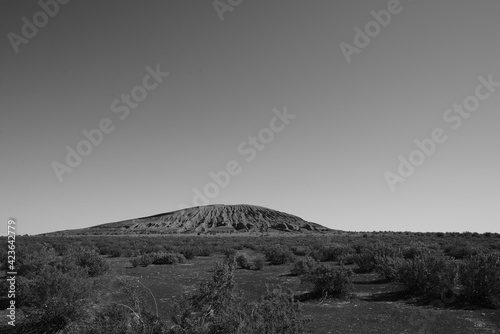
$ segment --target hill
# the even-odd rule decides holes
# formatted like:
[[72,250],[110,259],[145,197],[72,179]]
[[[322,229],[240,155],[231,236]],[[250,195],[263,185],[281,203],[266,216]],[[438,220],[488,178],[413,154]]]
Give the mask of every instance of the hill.
[[259,206],[247,205],[209,205],[189,208],[151,216],[103,224],[83,229],[54,232],[45,235],[61,234],[68,235],[100,235],[133,234],[182,234],[197,233],[201,234],[216,233],[249,232],[293,232],[297,233],[324,232],[331,230],[316,223],[308,222],[299,217],[293,215]]

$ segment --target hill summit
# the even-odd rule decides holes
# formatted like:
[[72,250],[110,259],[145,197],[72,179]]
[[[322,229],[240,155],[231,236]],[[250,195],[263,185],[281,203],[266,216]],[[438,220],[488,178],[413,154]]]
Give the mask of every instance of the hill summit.
[[318,232],[329,231],[330,229],[315,223],[308,222],[296,216],[264,207],[249,205],[216,205],[199,206],[151,216],[104,224],[78,230],[65,231],[53,233],[74,234],[88,234],[92,235],[109,234],[121,234],[174,233],[198,233],[202,234],[209,233],[254,232]]

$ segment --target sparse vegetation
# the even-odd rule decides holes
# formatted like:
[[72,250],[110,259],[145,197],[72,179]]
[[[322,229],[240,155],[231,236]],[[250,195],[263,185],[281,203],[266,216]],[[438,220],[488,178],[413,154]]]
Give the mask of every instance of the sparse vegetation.
[[299,334],[303,332],[303,322],[300,315],[300,310],[297,303],[293,301],[293,295],[279,287],[271,290],[256,303],[247,303],[242,299],[241,292],[236,289],[234,283],[234,271],[236,264],[235,258],[225,258],[225,262],[217,263],[212,279],[200,285],[198,292],[181,300],[176,306],[176,311],[172,318],[175,324],[168,332],[173,334],[180,333],[273,333]]
[[480,253],[480,254],[472,256],[467,260],[459,265],[459,281],[462,288],[461,293],[468,302],[483,304],[492,304],[500,298],[500,254],[486,254]]
[[17,300],[27,320],[18,326],[17,330],[23,333],[54,333],[64,328],[73,322],[78,321],[86,316],[86,310],[93,302],[100,285],[98,277],[106,273],[109,268],[107,263],[95,252],[91,249],[80,247],[74,249],[68,248],[66,254],[56,257],[54,249],[41,244],[26,245],[20,251],[16,262],[18,269],[18,281]]
[[[337,303],[336,299],[354,299],[372,306],[359,292],[382,287],[388,291],[403,292],[419,305],[443,299],[457,310],[473,306],[484,312],[484,307],[497,309],[500,305],[500,256],[495,247],[499,239],[496,234],[483,235],[445,233],[441,234],[369,233],[366,239],[362,233],[320,237],[195,237],[189,236],[161,237],[88,237],[82,238],[18,237],[16,263],[18,274],[17,299],[20,312],[27,317],[16,326],[19,333],[101,334],[108,333],[236,333],[309,333],[308,326],[297,300],[311,299],[304,310],[314,320],[320,303]],[[160,303],[161,290],[150,290],[133,279],[144,276],[144,285],[157,284],[155,289],[163,289],[175,279],[188,293],[174,296],[171,303]],[[188,272],[197,273],[185,282],[179,274]],[[218,263],[214,270],[197,268],[200,264],[211,265]],[[118,292],[114,279],[126,278]],[[124,271],[110,273],[110,265],[122,267]],[[113,252],[123,246],[120,257],[114,257]],[[0,266],[5,270],[7,264],[5,255]],[[188,261],[189,266],[174,266]],[[406,299],[399,299],[396,303],[407,303]],[[263,270],[265,261],[272,265]],[[267,279],[274,280],[266,289]],[[160,278],[162,283],[152,283]]]
[[247,254],[241,254],[236,257],[236,262],[238,266],[244,269],[250,269],[251,265],[251,260],[248,256]]
[[353,289],[352,280],[353,272],[349,269],[342,265],[340,268],[334,268],[325,264],[320,264],[301,277],[301,283],[312,284],[312,293],[317,296],[321,296],[323,298],[348,298],[352,296]]
[[274,245],[267,248],[264,251],[265,256],[267,261],[269,261],[273,265],[277,265],[286,264],[294,261],[295,256],[287,246],[278,244],[279,245]]
[[444,288],[453,287],[458,270],[457,263],[442,256],[437,255],[430,251],[424,253],[412,259],[407,259],[401,262],[397,269],[396,280],[414,294],[435,297],[439,297]]
[[304,275],[310,272],[317,266],[318,262],[319,261],[317,261],[311,257],[308,256],[302,259],[297,259],[293,264],[291,271],[290,270],[291,275],[296,276]]

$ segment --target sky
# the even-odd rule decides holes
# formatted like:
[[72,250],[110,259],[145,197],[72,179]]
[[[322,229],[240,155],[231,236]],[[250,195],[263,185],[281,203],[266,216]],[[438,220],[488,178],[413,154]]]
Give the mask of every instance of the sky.
[[500,112],[500,85],[499,0],[442,0],[266,1],[262,0],[170,1],[40,1],[0,1],[0,219],[5,223],[0,232],[6,235],[8,218],[16,218],[17,234],[34,234],[85,227],[209,204],[254,204],[285,212],[331,228],[349,231],[500,232]]

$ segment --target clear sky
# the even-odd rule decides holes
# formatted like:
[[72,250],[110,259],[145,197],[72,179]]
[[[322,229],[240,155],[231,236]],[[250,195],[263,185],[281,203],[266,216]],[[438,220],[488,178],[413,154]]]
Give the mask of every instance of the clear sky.
[[[19,234],[32,234],[83,227],[171,211],[199,204],[253,204],[283,211],[332,228],[355,231],[455,231],[500,232],[500,25],[498,0],[400,0],[312,1],[221,0],[215,4],[211,1],[71,1],[66,4],[43,0],[48,16],[37,1],[0,1],[0,216],[6,228],[8,217],[16,217]],[[214,183],[210,172],[219,173],[219,185]],[[427,144],[420,150],[414,140]],[[467,110],[453,106],[467,103]]]

